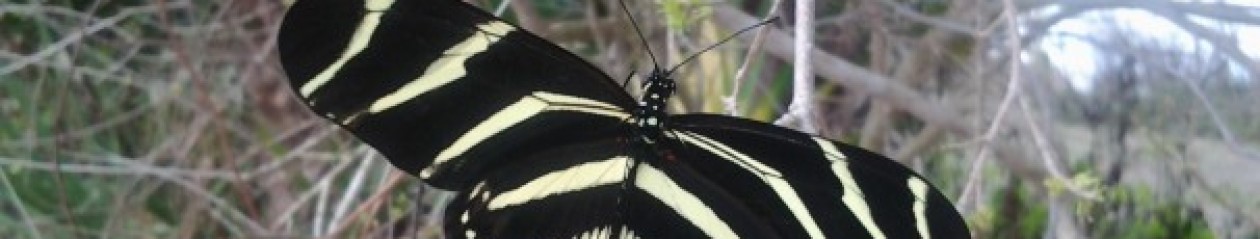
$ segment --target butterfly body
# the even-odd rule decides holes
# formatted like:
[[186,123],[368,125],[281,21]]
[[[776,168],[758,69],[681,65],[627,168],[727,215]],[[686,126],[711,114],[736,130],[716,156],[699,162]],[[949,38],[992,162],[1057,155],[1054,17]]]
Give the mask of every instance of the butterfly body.
[[676,90],[676,81],[669,77],[669,73],[659,69],[659,67],[651,72],[643,84],[644,92],[632,114],[630,122],[637,128],[636,134],[641,142],[649,144],[654,144],[662,141],[669,117],[669,115],[666,110],[668,101]]

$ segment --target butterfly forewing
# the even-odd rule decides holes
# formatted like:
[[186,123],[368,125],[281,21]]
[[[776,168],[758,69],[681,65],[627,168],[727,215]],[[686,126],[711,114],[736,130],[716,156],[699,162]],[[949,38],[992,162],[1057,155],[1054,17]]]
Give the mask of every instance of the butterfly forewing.
[[495,163],[492,159],[523,155],[551,144],[584,140],[594,135],[607,135],[612,130],[627,116],[623,109],[634,105],[633,100],[604,74],[579,58],[540,38],[475,8],[456,1],[389,1],[303,0],[295,3],[287,15],[279,36],[281,58],[295,90],[316,113],[338,123],[381,152],[401,169],[419,175],[439,187],[458,189]]
[[[843,155],[847,167],[855,185],[860,185],[864,198],[870,207],[872,216],[877,224],[887,232],[888,238],[917,237],[922,234],[908,234],[904,232],[930,232],[930,238],[970,238],[970,233],[962,217],[947,198],[934,186],[921,176],[904,166],[881,155],[854,146],[832,141],[818,143],[831,155]],[[828,148],[825,144],[829,144],[835,148]]]
[[919,175],[888,158],[854,147],[755,121],[716,115],[693,114],[674,116],[672,132],[682,143],[676,150],[683,159],[677,161],[718,182],[722,189],[733,195],[741,195],[740,200],[762,217],[768,218],[779,234],[789,238],[969,238],[965,225],[948,200]]

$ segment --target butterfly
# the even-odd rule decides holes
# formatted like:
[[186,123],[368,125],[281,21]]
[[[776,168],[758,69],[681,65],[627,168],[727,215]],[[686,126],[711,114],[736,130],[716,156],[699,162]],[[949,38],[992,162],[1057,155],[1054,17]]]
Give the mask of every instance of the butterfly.
[[569,51],[471,5],[456,0],[299,0],[288,10],[278,36],[280,59],[296,93],[315,113],[334,122],[383,154],[393,165],[436,187],[461,193],[447,208],[444,228],[448,237],[725,238],[970,238],[965,223],[949,201],[921,176],[886,157],[849,145],[765,123],[715,114],[668,114],[664,106],[677,90],[670,71],[654,70],[643,83],[644,94],[636,100],[604,72]]

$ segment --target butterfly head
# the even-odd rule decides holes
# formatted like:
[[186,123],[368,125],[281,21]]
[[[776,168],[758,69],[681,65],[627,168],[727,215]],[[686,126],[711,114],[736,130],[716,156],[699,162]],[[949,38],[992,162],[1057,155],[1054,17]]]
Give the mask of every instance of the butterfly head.
[[658,68],[653,71],[643,83],[643,95],[639,100],[639,104],[633,113],[631,122],[634,123],[641,140],[647,143],[652,143],[659,142],[663,136],[668,114],[666,111],[666,106],[669,99],[673,94],[677,86],[675,81],[671,78],[669,73]]

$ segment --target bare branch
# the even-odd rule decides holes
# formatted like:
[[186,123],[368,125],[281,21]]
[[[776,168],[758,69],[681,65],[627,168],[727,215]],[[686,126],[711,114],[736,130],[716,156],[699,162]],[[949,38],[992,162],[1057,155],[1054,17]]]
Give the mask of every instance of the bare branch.
[[[813,99],[815,84],[814,80],[815,76],[812,64],[793,64],[793,93],[788,112],[783,118],[794,118],[801,131],[812,134],[817,134],[817,126],[814,120],[814,99]],[[814,51],[815,1],[811,0],[796,0],[795,15],[793,62],[811,62]],[[781,119],[777,123],[789,121]]]

